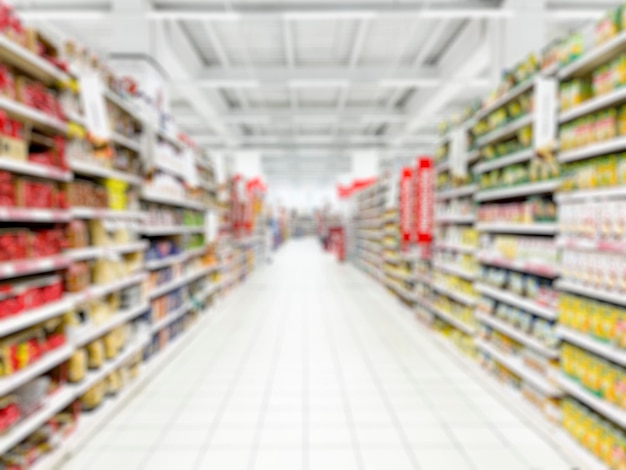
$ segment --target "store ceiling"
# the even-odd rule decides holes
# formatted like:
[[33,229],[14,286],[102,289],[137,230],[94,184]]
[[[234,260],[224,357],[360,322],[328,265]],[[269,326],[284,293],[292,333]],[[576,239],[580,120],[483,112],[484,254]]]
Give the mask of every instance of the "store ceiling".
[[[127,41],[143,30],[153,41],[155,36],[165,37],[169,52],[153,44],[153,53],[172,78],[172,110],[183,129],[208,148],[242,148],[262,151],[266,176],[273,181],[330,181],[349,168],[350,151],[377,148],[386,155],[400,157],[433,150],[436,123],[474,97],[482,96],[493,84],[488,38],[484,33],[487,23],[508,16],[508,2],[525,0],[222,0],[13,0],[16,7],[27,18],[62,36],[72,37],[103,54],[116,52],[114,37],[120,37],[115,16],[135,10],[137,23]],[[548,0],[548,8],[552,34],[557,35],[621,1]]]

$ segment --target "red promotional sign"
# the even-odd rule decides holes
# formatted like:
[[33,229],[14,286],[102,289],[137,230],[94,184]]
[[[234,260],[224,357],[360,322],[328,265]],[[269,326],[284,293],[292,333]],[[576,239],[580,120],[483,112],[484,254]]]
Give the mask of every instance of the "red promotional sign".
[[413,170],[409,167],[401,169],[399,188],[399,225],[401,241],[402,245],[404,246],[410,243],[411,239],[413,212]]
[[346,186],[343,186],[339,184],[336,187],[338,199],[344,199],[349,197],[356,192],[369,186],[376,182],[376,178],[374,176],[373,178],[361,179],[354,180],[352,183]]
[[414,181],[415,216],[413,226],[413,240],[419,244],[427,244],[432,242],[434,203],[434,171],[432,157],[418,157],[417,162]]

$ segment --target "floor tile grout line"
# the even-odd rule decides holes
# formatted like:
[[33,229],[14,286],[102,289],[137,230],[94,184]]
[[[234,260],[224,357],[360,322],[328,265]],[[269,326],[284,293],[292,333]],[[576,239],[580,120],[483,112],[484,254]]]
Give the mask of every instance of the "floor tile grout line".
[[[220,424],[226,409],[233,395],[233,392],[240,379],[240,373],[243,369],[250,358],[255,347],[258,343],[262,336],[263,329],[267,327],[267,320],[263,327],[253,329],[252,338],[240,360],[234,376],[231,380],[227,392],[222,400],[217,412],[212,422],[200,452],[193,467],[195,469],[199,468],[209,448],[215,433]],[[256,326],[264,324],[264,317],[256,314]],[[247,309],[248,315],[253,317],[254,309]],[[232,341],[232,335],[224,335],[226,341]],[[245,319],[239,319],[238,325],[244,325]],[[263,294],[259,294],[261,297]]]
[[[178,419],[178,413],[173,413],[173,416],[169,423],[162,430],[158,439],[152,447],[152,451],[158,450],[159,445],[169,430],[170,426]],[[210,362],[202,368],[202,372],[198,374],[196,383],[199,383],[203,379],[205,375],[218,361],[220,354],[215,354]],[[232,328],[229,335],[223,335],[223,347],[219,348],[221,350],[225,349],[228,344],[228,339],[242,327],[243,323],[241,322],[233,322]],[[151,456],[149,452],[139,465],[139,468],[145,468]],[[194,387],[190,387],[186,396],[189,397],[196,391]],[[182,401],[181,405],[178,408],[178,412],[186,406],[186,402]],[[232,309],[235,305],[230,305]],[[200,334],[197,338],[201,338]],[[161,371],[162,374],[165,371]]]
[[[497,425],[489,420],[485,418],[485,426],[497,435],[503,440],[505,446],[511,450],[519,459],[529,465],[530,463],[522,452],[517,449],[501,431]],[[487,395],[497,403],[502,403],[491,391],[484,386],[478,378],[470,374],[466,374],[468,379],[476,383],[485,391]],[[414,349],[422,351],[418,344],[410,338],[411,334],[404,328],[399,329],[405,333],[403,335],[405,343]],[[478,410],[478,406],[472,402],[464,395],[462,395],[463,400],[470,409],[477,411],[479,415],[484,416],[476,410]],[[401,310],[397,309],[392,316],[394,323],[399,324],[399,320],[398,315],[402,314]],[[548,443],[549,447],[561,455],[560,449]],[[535,432],[532,426],[528,425],[524,420],[520,419],[521,422]],[[442,375],[449,384],[452,382],[452,378]],[[376,301],[381,304],[385,301],[376,296]],[[436,346],[432,340],[432,338],[428,338],[434,348]],[[448,361],[456,363],[451,357],[448,357]],[[411,325],[414,331],[419,325]],[[372,292],[368,291],[371,298],[375,295]]]
[[[426,393],[417,385],[416,380],[412,373],[405,363],[400,354],[398,354],[397,348],[398,346],[393,342],[383,341],[381,338],[381,344],[391,350],[396,359],[396,363],[400,366],[409,382],[411,382],[417,394],[420,395],[422,400],[429,405],[429,407],[437,417],[441,425],[445,430],[451,442],[459,453],[464,456],[466,461],[469,462],[472,467],[476,468],[473,461],[470,456],[462,445],[452,431],[449,423],[441,415],[438,411],[438,406],[433,404]],[[375,330],[378,337],[382,336],[381,330]],[[445,376],[443,376],[449,383],[449,379]],[[363,299],[357,299],[362,302],[366,301]],[[417,346],[415,349],[420,350]]]
[[301,320],[302,352],[302,403],[302,442],[303,446],[302,465],[303,470],[308,470],[310,466],[309,441],[309,375],[309,361],[310,321],[310,309],[308,308],[310,304],[307,298],[307,302],[300,311],[302,316]]
[[[286,320],[288,308],[278,309],[281,313],[281,320],[278,326],[278,332],[273,349],[270,370],[267,376],[259,417],[256,426],[255,434],[247,466],[248,470],[254,470],[258,456],[259,449],[266,415],[268,409],[272,391],[280,353],[285,338]],[[281,289],[279,292],[282,294],[289,291]],[[283,296],[281,295],[280,300],[283,301]]]
[[350,334],[358,349],[372,380],[373,384],[377,388],[386,409],[402,442],[402,446],[410,461],[413,469],[419,470],[421,467],[408,438],[388,395],[381,382],[376,369],[373,365],[370,357],[360,338],[357,333],[356,328],[350,317],[350,312],[349,303],[344,292],[339,289],[337,299],[344,307],[342,310],[346,313],[341,317],[347,323]]

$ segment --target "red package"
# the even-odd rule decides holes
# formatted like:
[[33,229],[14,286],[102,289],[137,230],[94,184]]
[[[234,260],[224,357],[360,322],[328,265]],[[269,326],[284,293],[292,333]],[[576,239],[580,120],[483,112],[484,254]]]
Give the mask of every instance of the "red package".
[[0,262],[24,259],[28,258],[29,252],[29,232],[26,230],[17,230],[9,229],[5,231],[0,231]]

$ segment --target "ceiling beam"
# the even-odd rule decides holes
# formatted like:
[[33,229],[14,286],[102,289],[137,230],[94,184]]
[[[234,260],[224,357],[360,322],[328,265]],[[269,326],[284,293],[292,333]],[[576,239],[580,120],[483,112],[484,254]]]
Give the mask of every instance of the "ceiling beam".
[[[312,2],[304,3],[289,1],[280,3],[267,1],[262,3],[240,3],[234,8],[225,9],[219,2],[201,7],[187,5],[153,8],[148,15],[149,19],[154,21],[177,20],[203,21],[207,20],[222,21],[233,21],[258,19],[323,20],[388,18],[408,17],[428,19],[437,18],[455,18],[459,19],[478,18],[505,18],[513,16],[512,10],[486,6],[479,1],[448,3],[424,8],[422,3],[396,3],[378,1],[369,3],[354,1],[331,5],[325,2]],[[91,7],[76,7],[76,4],[63,4],[61,0],[57,6],[18,5],[17,10],[21,17],[28,20],[111,20],[111,8],[100,4]],[[599,18],[609,9],[615,6],[615,2],[607,1],[589,1],[580,4],[562,3],[554,0],[549,2],[548,21],[563,21]]]
[[[397,111],[388,111],[382,112],[371,109],[372,108],[346,110],[338,113],[335,108],[321,108],[319,109],[300,109],[295,113],[289,109],[277,109],[279,110],[268,109],[258,110],[252,109],[245,111],[228,112],[223,115],[224,122],[232,123],[241,122],[249,122],[268,123],[280,121],[295,121],[301,123],[318,123],[323,124],[338,121],[379,122],[406,122],[411,116],[403,112]],[[181,113],[180,117],[185,120],[185,115]],[[195,115],[189,115],[191,119]]]

